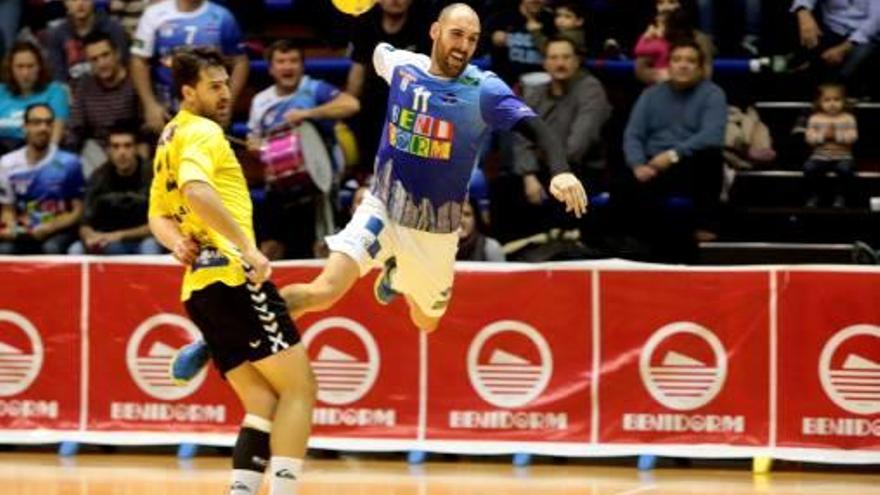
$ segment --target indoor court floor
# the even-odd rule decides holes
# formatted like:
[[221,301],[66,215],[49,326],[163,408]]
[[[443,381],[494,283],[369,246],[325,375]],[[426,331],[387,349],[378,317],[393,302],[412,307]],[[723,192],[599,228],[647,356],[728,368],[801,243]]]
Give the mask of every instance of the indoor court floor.
[[[500,462],[437,462],[411,468],[402,460],[362,460],[355,458],[344,458],[339,460],[309,460],[298,495],[680,495],[726,495],[759,494],[781,495],[880,494],[880,470],[877,466],[849,469],[845,474],[838,471],[820,472],[813,468],[810,472],[790,471],[755,477],[745,467],[717,469],[703,467],[686,469],[662,468],[641,474],[633,466],[561,465],[537,465],[526,468],[516,468]],[[217,454],[180,462],[172,455],[86,454],[64,460],[53,454],[0,452],[0,495],[225,495],[228,460]]]

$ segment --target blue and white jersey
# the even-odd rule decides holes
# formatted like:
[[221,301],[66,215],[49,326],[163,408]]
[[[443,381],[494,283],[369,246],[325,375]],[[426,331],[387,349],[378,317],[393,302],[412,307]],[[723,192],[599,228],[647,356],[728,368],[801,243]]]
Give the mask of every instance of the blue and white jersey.
[[[288,124],[283,116],[291,109],[308,109],[317,107],[329,102],[338,96],[341,92],[336,87],[323,81],[303,76],[298,87],[293,93],[286,95],[279,95],[275,85],[268,88],[257,94],[252,101],[248,123],[249,131],[264,135]],[[329,123],[331,130],[333,123]]]
[[230,12],[224,7],[207,1],[196,10],[191,12],[183,12],[177,9],[176,0],[165,0],[150,6],[145,10],[139,23],[132,43],[131,54],[151,59],[154,89],[160,101],[167,104],[174,101],[172,92],[171,62],[174,49],[185,45],[217,47],[226,57],[244,54],[239,26]]
[[81,164],[78,156],[58,149],[53,144],[45,158],[37,164],[31,165],[27,163],[26,148],[21,148],[0,157],[0,205],[14,205],[19,225],[30,228],[51,220],[58,215],[71,210],[72,200],[83,198],[85,183]]
[[458,78],[450,79],[429,74],[430,57],[396,49],[384,42],[376,47],[373,60],[376,72],[390,84],[386,121],[376,159],[376,180],[371,192],[386,204],[390,219],[403,226],[428,232],[449,233],[459,229],[462,207],[467,199],[468,182],[491,129],[509,130],[522,118],[536,116],[496,74],[468,66]]

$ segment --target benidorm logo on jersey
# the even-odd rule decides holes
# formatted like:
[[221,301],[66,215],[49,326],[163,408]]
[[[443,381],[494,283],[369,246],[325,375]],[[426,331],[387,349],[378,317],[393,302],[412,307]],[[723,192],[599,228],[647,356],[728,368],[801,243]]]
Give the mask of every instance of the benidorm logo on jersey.
[[396,411],[389,409],[379,410],[349,407],[363,398],[371,391],[379,375],[381,360],[379,348],[371,332],[359,322],[343,317],[333,317],[320,320],[303,332],[302,341],[307,349],[318,384],[318,400],[328,406],[317,406],[313,413],[314,423],[318,425],[374,426],[394,426],[396,422]]
[[[448,161],[452,154],[452,142],[455,133],[454,124],[450,122],[412,109],[402,108],[398,105],[393,105],[388,126],[388,143],[395,149],[425,158]],[[420,93],[424,96],[414,96],[414,104],[427,111],[427,98],[431,95],[427,93]]]
[[10,397],[26,391],[33,383],[41,370],[44,356],[42,340],[37,329],[27,318],[16,312],[5,310],[0,310],[0,397]]

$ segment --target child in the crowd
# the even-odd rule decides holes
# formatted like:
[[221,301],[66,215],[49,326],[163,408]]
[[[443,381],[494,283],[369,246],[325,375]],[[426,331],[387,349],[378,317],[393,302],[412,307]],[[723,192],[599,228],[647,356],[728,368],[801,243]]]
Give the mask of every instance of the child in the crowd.
[[[586,55],[585,22],[585,11],[581,3],[571,0],[564,0],[557,3],[554,12],[554,23],[558,36],[566,38],[573,42],[578,53],[582,56]],[[548,37],[543,30],[542,24],[534,19],[530,19],[526,26],[533,38],[535,45],[543,54],[548,41]]]
[[804,165],[805,185],[807,192],[806,207],[818,207],[822,188],[827,172],[834,171],[837,179],[833,188],[834,196],[832,206],[838,208],[846,206],[847,201],[851,201],[852,185],[854,181],[853,145],[858,138],[856,118],[845,109],[846,94],[845,87],[840,84],[823,84],[819,86],[814,104],[814,112],[809,118],[805,135],[807,144],[813,148],[813,152]]
[[692,4],[683,0],[656,0],[656,17],[639,39],[634,49],[635,63],[635,75],[639,80],[648,85],[664,82],[669,79],[669,67],[670,45],[682,39],[695,39],[700,46],[704,55],[703,75],[707,79],[711,79],[712,75],[715,48],[708,36],[696,29]]

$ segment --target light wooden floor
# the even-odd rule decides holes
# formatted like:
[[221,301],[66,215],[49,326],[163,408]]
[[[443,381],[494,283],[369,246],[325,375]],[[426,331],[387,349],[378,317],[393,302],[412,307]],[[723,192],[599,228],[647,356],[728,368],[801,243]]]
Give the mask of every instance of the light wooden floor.
[[[663,469],[640,475],[634,467],[562,466],[536,466],[518,470],[506,464],[441,462],[413,469],[401,461],[334,460],[330,461],[309,461],[298,495],[667,495],[733,495],[748,494],[793,495],[797,494],[822,495],[840,494],[855,495],[880,494],[880,468],[864,469],[865,474],[783,472],[756,479],[747,470]],[[2,453],[0,457],[0,495],[226,495],[227,460],[216,456],[197,459],[188,465],[180,465],[173,456],[83,455],[69,461],[47,454]]]

